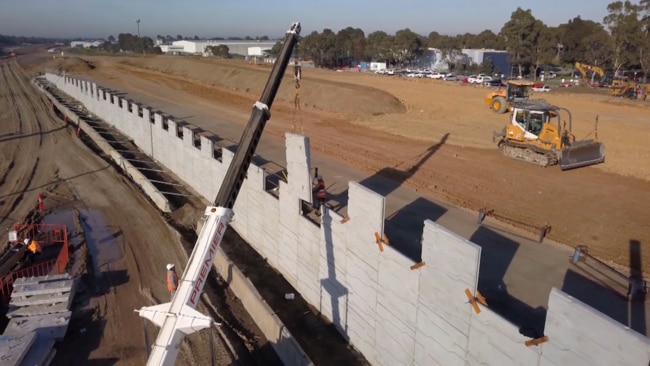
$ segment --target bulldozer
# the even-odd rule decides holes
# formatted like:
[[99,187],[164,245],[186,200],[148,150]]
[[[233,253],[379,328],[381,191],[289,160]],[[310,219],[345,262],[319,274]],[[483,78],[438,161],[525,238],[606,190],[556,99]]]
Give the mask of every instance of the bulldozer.
[[506,89],[500,88],[496,91],[488,93],[485,99],[485,103],[495,112],[501,114],[505,113],[511,110],[510,104],[515,101],[528,100],[530,95],[530,92],[534,84],[533,82],[516,80],[509,80],[505,88]]
[[[552,105],[544,102],[528,100],[512,102],[512,115],[508,124],[502,131],[494,133],[493,140],[506,156],[545,167],[559,164],[562,171],[601,163],[605,161],[605,147],[603,143],[597,141],[597,119],[594,139],[577,141],[572,133],[572,116],[568,109]],[[568,121],[561,119],[568,117]]]

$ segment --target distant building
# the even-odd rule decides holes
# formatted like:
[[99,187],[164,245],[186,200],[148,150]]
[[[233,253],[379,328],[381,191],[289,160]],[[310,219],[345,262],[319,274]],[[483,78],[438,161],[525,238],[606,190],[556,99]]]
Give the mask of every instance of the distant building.
[[457,63],[466,64],[467,62],[467,56],[458,51],[443,52],[442,50],[435,48],[428,48],[427,52],[418,60],[418,66],[441,72],[448,72],[450,69],[449,65]]
[[212,46],[226,45],[229,49],[229,54],[251,57],[255,56],[259,57],[269,53],[277,41],[245,41],[223,40],[181,40],[172,42],[172,45],[160,45],[162,52],[173,54],[200,54],[208,57],[209,52],[205,51],[207,47]]
[[96,40],[98,41],[74,41],[70,42],[70,47],[73,48],[83,48],[98,47],[102,45],[105,41],[101,40]]
[[511,63],[509,54],[506,50],[483,49],[462,49],[461,52],[468,56],[472,64],[482,65],[488,58],[495,68],[495,72],[497,73],[509,75],[512,68],[512,63]]

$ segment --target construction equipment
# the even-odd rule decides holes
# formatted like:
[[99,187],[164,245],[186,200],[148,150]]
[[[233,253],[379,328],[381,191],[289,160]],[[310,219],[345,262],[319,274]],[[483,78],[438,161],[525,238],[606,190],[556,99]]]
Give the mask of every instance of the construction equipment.
[[[578,62],[576,62],[574,66],[579,72],[581,74],[583,83],[593,86],[600,86],[601,82],[605,77],[605,72],[600,67],[586,64]],[[596,76],[598,76],[598,80],[596,80]],[[592,75],[587,75],[590,73]]]
[[212,205],[206,208],[202,227],[186,268],[182,276],[177,290],[171,302],[142,308],[136,311],[142,317],[150,320],[160,328],[156,341],[152,346],[147,365],[173,365],[180,350],[180,343],[184,336],[213,326],[213,319],[195,310],[211,271],[217,251],[227,227],[233,216],[233,208],[266,123],[270,118],[270,109],[280,85],[301,30],[300,22],[292,24],[285,36],[280,53],[274,65],[259,102],[255,103],[252,113],[216,198]]
[[[597,141],[597,119],[596,123],[596,132],[594,140],[575,141],[575,137],[572,133],[572,123],[571,114],[568,109],[551,105],[546,102],[526,101],[513,102],[512,106],[513,110],[510,122],[501,132],[495,132],[492,140],[498,139],[498,146],[506,156],[536,164],[543,167],[559,164],[562,170],[566,170],[605,162],[605,145]],[[568,116],[568,127],[566,119],[562,122],[560,118]],[[556,119],[557,124],[553,123]]]
[[496,91],[488,93],[485,99],[485,103],[495,112],[501,114],[505,113],[511,110],[510,104],[513,102],[529,99],[530,91],[534,84],[533,82],[516,80],[508,80],[505,90],[500,88]]

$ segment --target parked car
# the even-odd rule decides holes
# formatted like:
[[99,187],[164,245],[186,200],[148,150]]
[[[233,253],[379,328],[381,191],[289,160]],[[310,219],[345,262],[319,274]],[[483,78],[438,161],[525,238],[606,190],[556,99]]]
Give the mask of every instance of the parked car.
[[486,81],[492,80],[492,78],[491,77],[484,74],[479,74],[477,75],[472,75],[468,78],[468,82],[472,84],[481,84]]
[[459,80],[457,76],[458,75],[452,74],[454,73],[451,73],[444,75],[442,79],[445,81],[457,81]]
[[502,80],[500,79],[492,79],[494,80],[485,81],[483,84],[488,87],[499,87],[503,86]]
[[427,75],[428,78],[435,79],[445,79],[443,78],[447,75],[446,74],[434,71]]
[[547,85],[543,85],[545,86],[540,86],[534,87],[531,89],[535,92],[547,92],[551,91],[551,87]]

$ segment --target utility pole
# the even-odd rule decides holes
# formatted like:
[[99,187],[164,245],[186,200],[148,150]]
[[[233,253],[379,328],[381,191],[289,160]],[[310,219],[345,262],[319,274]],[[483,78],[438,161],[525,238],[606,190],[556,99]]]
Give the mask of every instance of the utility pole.
[[140,22],[140,19],[137,19],[136,22],[137,26],[138,40],[141,44],[143,48],[144,49],[142,51],[144,56],[145,52],[144,46],[145,46],[140,37],[140,30],[139,26]]

